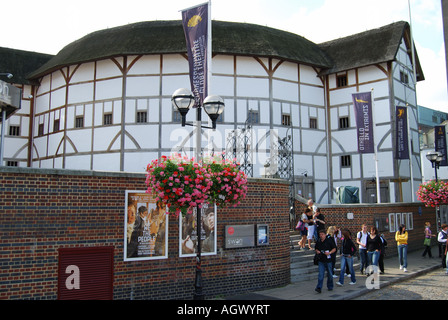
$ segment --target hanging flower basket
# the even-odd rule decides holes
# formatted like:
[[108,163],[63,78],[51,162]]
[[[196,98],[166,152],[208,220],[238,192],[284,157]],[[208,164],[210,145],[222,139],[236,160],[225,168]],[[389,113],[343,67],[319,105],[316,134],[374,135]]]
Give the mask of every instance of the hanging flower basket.
[[426,207],[436,207],[436,206],[448,204],[448,182],[431,180],[420,185],[418,190],[416,194],[418,199],[419,200],[424,203]]
[[155,195],[157,201],[162,201],[168,208],[169,213],[178,215],[180,213],[184,214],[191,213],[194,207],[201,208],[204,203],[216,203],[217,207],[222,207],[239,204],[241,200],[245,198],[247,191],[247,179],[244,173],[238,170],[237,165],[224,161],[218,161],[217,158],[202,162],[196,162],[192,159],[178,155],[168,157],[163,156],[159,159],[153,160],[147,167],[147,174],[146,183],[148,187],[147,192]]
[[211,197],[218,207],[228,207],[232,206],[236,207],[245,198],[247,191],[247,178],[246,174],[238,169],[238,164],[229,161],[221,160],[217,158],[208,163],[212,176],[212,180]]

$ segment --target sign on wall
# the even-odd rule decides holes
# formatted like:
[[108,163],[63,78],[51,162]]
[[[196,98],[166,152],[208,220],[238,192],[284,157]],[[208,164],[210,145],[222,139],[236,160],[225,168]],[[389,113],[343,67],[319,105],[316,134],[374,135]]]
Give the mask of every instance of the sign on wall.
[[225,249],[235,248],[254,247],[255,245],[255,225],[229,225],[225,227]]
[[168,247],[168,216],[166,213],[166,207],[160,202],[156,202],[154,197],[144,191],[132,191],[126,190],[124,230],[124,261],[133,261],[155,259],[162,259],[167,258]]
[[[209,255],[216,254],[217,241],[216,236],[216,221],[217,209],[216,205],[204,204],[203,208],[198,210],[201,212],[201,255]],[[179,221],[180,225],[179,228],[180,232],[179,243],[179,256],[195,256],[197,253],[197,208],[194,208],[191,214],[185,214],[185,216],[179,215]]]

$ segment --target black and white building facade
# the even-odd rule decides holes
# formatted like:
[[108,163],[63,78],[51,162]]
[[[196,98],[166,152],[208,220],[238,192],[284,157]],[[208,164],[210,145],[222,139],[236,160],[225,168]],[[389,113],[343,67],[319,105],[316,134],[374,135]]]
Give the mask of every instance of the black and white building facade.
[[[221,95],[225,102],[225,110],[219,119],[216,131],[204,130],[202,144],[204,155],[225,151],[227,156],[235,157],[247,167],[253,177],[270,176],[289,179],[294,185],[294,193],[321,203],[334,203],[337,186],[354,186],[359,188],[361,202],[376,202],[375,166],[373,154],[359,154],[357,150],[356,129],[352,98],[353,93],[371,91],[374,99],[373,105],[382,202],[414,201],[411,183],[416,191],[422,179],[418,132],[416,82],[424,79],[417,55],[412,57],[409,23],[399,22],[351,36],[320,44],[316,44],[298,35],[258,25],[217,21],[213,21],[211,94]],[[22,107],[5,122],[4,165],[24,167],[137,172],[144,172],[147,164],[156,158],[176,152],[192,156],[195,140],[192,127],[181,127],[179,114],[171,105],[171,96],[176,89],[189,86],[189,74],[184,35],[180,21],[154,21],[137,23],[95,32],[70,44],[53,56],[0,47],[1,71],[14,73],[12,79],[0,79],[22,88]],[[395,137],[395,109],[396,105],[408,107],[412,155],[410,160],[394,159]],[[190,111],[186,121],[193,121],[195,113]],[[282,161],[285,152],[291,161]]]

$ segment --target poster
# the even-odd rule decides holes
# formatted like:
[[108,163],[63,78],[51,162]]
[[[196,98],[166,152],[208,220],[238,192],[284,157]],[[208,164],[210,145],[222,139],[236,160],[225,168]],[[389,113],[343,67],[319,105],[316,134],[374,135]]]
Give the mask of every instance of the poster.
[[166,213],[166,207],[160,202],[156,203],[154,197],[144,191],[132,191],[126,190],[124,229],[124,261],[132,261],[156,259],[162,259],[167,258],[168,230],[168,216]]
[[[216,254],[216,205],[205,204],[203,208],[198,210],[202,211],[201,218],[201,255],[209,255]],[[192,214],[185,214],[185,216],[179,215],[180,222],[179,255],[182,256],[195,256],[197,253],[197,227],[196,229],[197,221],[197,211],[195,207]]]

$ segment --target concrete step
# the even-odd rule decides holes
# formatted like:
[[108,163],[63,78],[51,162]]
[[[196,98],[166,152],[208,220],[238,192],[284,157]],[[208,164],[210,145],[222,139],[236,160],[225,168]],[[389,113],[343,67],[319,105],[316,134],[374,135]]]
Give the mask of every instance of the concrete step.
[[[313,280],[317,280],[318,272],[318,268],[313,264],[313,259],[315,252],[314,250],[304,249],[300,249],[298,242],[301,238],[300,234],[297,232],[291,232],[290,235],[291,250],[290,253],[290,261],[291,283],[297,283],[301,281]],[[340,256],[341,255],[337,254],[335,267],[336,269],[336,275],[339,276],[340,274]],[[355,272],[359,271],[359,259],[355,257],[354,262],[354,268]],[[312,244],[312,248],[314,249],[314,244]]]

